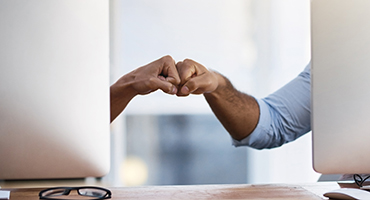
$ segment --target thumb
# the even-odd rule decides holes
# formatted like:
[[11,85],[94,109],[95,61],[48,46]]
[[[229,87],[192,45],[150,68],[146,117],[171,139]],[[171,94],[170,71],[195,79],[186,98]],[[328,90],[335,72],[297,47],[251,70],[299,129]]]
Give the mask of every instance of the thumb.
[[176,94],[177,92],[177,86],[172,83],[172,82],[168,80],[170,78],[168,77],[166,78],[162,77],[158,77],[158,79],[156,79],[155,84],[156,84],[158,89],[160,89],[164,92],[170,94]]

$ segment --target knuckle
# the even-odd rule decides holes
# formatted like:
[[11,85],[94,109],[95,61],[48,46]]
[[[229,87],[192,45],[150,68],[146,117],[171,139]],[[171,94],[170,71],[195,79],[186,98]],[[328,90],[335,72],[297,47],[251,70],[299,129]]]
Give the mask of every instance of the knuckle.
[[144,83],[147,88],[153,89],[156,84],[156,81],[154,77],[150,77],[147,81],[144,82],[146,83]]
[[212,80],[210,79],[205,79],[204,82],[205,80],[205,85],[207,85],[208,86],[213,84]]
[[165,55],[167,56],[164,56],[160,59],[164,62],[173,62],[174,61],[172,57],[169,55]]
[[197,89],[197,85],[194,81],[190,80],[189,80],[187,84],[186,84],[189,89],[190,93],[191,92]]
[[188,64],[194,62],[194,61],[188,58],[186,58],[183,62]]
[[180,61],[176,63],[176,67],[178,67],[182,66],[183,62],[181,61]]

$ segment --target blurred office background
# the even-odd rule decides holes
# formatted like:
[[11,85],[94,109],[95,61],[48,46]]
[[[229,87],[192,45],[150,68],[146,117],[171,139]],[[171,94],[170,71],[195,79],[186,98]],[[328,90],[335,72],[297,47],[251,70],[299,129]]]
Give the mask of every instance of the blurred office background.
[[[188,57],[199,62],[208,68],[218,71],[230,79],[236,88],[257,97],[263,97],[281,87],[300,73],[310,61],[310,0],[155,0],[110,0],[111,24],[111,79],[112,83],[122,75],[140,66],[144,65],[165,55],[170,55],[178,62]],[[141,185],[193,184],[311,182],[317,181],[319,175],[313,171],[311,161],[311,133],[307,134],[294,142],[272,150],[256,150],[246,147],[233,148],[229,135],[214,116],[202,95],[194,95],[180,98],[158,91],[149,95],[135,97],[121,116],[111,125],[112,135],[112,173],[104,178],[116,185],[136,186]]]

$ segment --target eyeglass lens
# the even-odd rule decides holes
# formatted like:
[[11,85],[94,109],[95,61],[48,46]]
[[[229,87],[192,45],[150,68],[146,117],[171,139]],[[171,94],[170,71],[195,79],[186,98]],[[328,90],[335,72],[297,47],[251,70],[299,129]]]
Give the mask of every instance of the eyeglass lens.
[[55,197],[56,196],[69,195],[70,191],[71,190],[65,189],[54,189],[46,191],[43,194],[43,196]]
[[77,190],[78,195],[80,195],[80,197],[87,197],[82,199],[84,199],[88,198],[89,199],[104,199],[111,198],[111,192],[108,190],[103,188],[95,187],[59,187],[55,188],[51,188],[41,191],[39,195],[41,200],[42,199],[68,199],[75,198],[74,194],[71,197],[66,195],[70,195],[71,190]]
[[79,194],[83,196],[94,197],[104,197],[107,193],[106,191],[98,189],[86,188],[82,189],[80,189],[78,190]]

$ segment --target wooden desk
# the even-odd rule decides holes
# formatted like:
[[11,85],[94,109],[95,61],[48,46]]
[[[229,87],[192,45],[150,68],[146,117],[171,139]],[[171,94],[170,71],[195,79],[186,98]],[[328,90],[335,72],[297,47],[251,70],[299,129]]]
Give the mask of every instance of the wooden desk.
[[[339,185],[333,182],[322,182],[324,183],[301,184],[260,184],[256,185],[248,184],[226,185],[197,185],[175,186],[157,186],[135,187],[108,188],[112,191],[112,200],[131,199],[138,200],[151,199],[149,200],[178,199],[248,199],[255,200],[260,199],[283,200],[294,200],[298,199],[303,200],[315,200],[326,199],[321,195],[325,192],[339,188]],[[9,189],[11,192],[11,200],[38,200],[38,193],[42,188],[17,189],[13,189]]]

